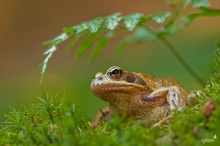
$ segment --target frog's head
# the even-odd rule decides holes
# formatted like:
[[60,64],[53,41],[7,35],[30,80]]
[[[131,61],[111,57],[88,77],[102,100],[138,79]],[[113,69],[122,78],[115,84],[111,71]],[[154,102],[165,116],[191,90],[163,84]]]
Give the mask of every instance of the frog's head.
[[122,98],[125,100],[129,100],[130,97],[135,96],[144,92],[148,91],[150,92],[149,86],[148,85],[144,80],[140,73],[138,73],[123,71],[120,67],[116,66],[113,66],[109,68],[105,74],[103,73],[97,73],[91,83],[91,89],[94,94],[98,97],[106,101],[111,103],[116,102]]

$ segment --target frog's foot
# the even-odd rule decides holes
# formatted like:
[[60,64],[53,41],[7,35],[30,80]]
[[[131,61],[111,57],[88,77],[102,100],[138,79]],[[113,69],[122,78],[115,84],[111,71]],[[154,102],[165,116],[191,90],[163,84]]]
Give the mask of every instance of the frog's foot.
[[181,108],[178,108],[178,106],[179,100],[178,102],[179,97],[178,96],[180,93],[179,89],[175,86],[173,86],[168,89],[168,93],[167,98],[168,102],[170,105],[171,110],[175,110],[176,109],[181,110]]
[[163,119],[158,122],[154,124],[153,125],[151,128],[152,129],[158,127],[159,127],[163,124],[165,124],[169,121],[173,119],[174,118],[170,115],[167,116],[163,118]]
[[110,112],[109,107],[105,107],[105,108],[100,109],[95,116],[92,122],[92,126],[95,130],[99,125],[101,125],[105,122],[106,122],[109,117],[111,116]]
[[148,98],[152,98],[159,94],[162,94],[166,93],[167,97],[167,102],[169,103],[171,110],[173,110],[177,109],[177,106],[179,111],[180,109],[181,111],[181,107],[179,107],[178,108],[179,100],[178,102],[179,97],[178,96],[180,95],[180,91],[179,91],[178,87],[174,86],[169,86],[171,87],[165,87],[159,88],[159,89],[152,92],[148,97]]

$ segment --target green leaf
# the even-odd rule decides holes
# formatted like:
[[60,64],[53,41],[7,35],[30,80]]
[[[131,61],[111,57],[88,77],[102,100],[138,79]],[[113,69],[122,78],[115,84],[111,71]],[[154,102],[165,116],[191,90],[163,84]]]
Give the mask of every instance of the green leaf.
[[87,23],[88,27],[91,33],[93,33],[97,32],[101,25],[104,20],[103,18],[99,17],[91,21],[88,21]]
[[63,32],[54,38],[54,39],[44,42],[44,45],[51,45],[49,46],[53,45],[57,45],[61,43],[67,39],[68,39],[70,35],[64,31],[65,32]]
[[63,31],[64,32],[70,36],[71,35],[75,32],[75,28],[73,27],[65,27],[62,29]]
[[183,0],[183,2],[180,7],[179,9],[181,9],[176,11],[180,11],[180,12],[186,8],[190,3],[191,5],[192,0]]
[[79,39],[81,35],[75,35],[69,43],[66,49],[66,52],[69,53],[70,53],[70,52],[75,44]]
[[199,9],[202,13],[203,15],[208,16],[220,16],[220,9],[212,9],[204,7],[200,7]]
[[46,55],[46,57],[42,63],[41,66],[41,75],[40,86],[42,84],[44,75],[46,70],[47,66],[48,63],[50,58],[52,57],[53,53],[57,50],[57,46],[55,45],[53,45],[49,47],[43,54],[44,55]]
[[52,45],[57,45],[61,43],[70,37],[69,36],[67,33],[64,32],[62,33],[53,39],[50,43]]
[[87,34],[85,37],[81,42],[79,46],[75,56],[75,60],[77,60],[81,58],[90,47],[92,47],[93,43],[93,42],[100,33],[100,31],[98,31],[98,32],[90,34],[89,37]]
[[44,42],[43,41],[42,45],[50,45],[52,41],[53,40],[48,40]]
[[160,13],[152,16],[152,20],[156,21],[158,23],[164,23],[167,18],[171,15],[169,12],[165,12],[167,13]]
[[77,34],[82,32],[88,29],[89,27],[87,22],[85,22],[80,24],[72,27],[74,28],[74,29]]
[[193,0],[192,6],[195,7],[209,7],[210,5],[209,0]]
[[200,12],[198,13],[190,14],[186,16],[181,19],[182,24],[182,28],[183,26],[184,28],[188,25],[195,19],[199,17],[205,16],[209,16],[211,17],[216,16],[220,16],[220,10],[216,9],[210,9],[205,7],[201,7],[199,8]]
[[151,30],[145,27],[139,27],[135,32],[134,36],[136,40],[140,41],[144,41],[148,40],[149,41],[153,41],[158,38],[157,34]]
[[114,14],[107,17],[106,16],[106,21],[105,22],[107,26],[108,29],[113,30],[116,28],[122,18],[120,13],[114,13]]
[[42,103],[46,104],[46,101],[40,97],[36,95],[35,95]]
[[111,37],[113,36],[112,33],[109,33],[99,39],[94,46],[93,52],[92,53],[90,57],[90,61],[93,61],[100,53],[103,48],[107,46]]
[[137,25],[139,23],[142,16],[142,14],[136,13],[134,14],[133,14],[123,17],[125,26],[129,31],[133,31],[133,30]]
[[50,47],[43,53],[43,55],[47,55],[56,51],[57,48],[56,45],[54,45]]
[[181,14],[191,2],[193,0],[184,0],[182,4],[178,7],[179,8],[175,10],[172,14],[171,20],[163,27],[166,28],[170,30],[175,30],[171,27],[175,27],[176,30],[176,26],[175,26],[177,21]]
[[198,17],[198,15],[201,15],[199,14],[195,13],[197,14],[191,14],[189,15],[184,17],[180,20],[182,28],[186,28],[194,19]]

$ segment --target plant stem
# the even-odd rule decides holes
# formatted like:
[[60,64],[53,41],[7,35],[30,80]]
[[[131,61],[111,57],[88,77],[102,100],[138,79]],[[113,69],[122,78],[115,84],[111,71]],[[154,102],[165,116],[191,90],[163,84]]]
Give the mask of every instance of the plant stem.
[[205,84],[205,83],[201,77],[200,79],[200,77],[189,65],[184,59],[181,55],[170,42],[163,37],[160,38],[160,39],[163,44],[167,47],[176,58],[188,72],[200,85],[204,86]]

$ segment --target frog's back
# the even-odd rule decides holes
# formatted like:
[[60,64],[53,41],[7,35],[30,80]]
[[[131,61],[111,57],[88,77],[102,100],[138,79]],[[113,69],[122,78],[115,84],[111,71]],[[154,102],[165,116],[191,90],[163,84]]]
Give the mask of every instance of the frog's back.
[[183,88],[181,84],[176,81],[175,79],[171,78],[158,78],[154,76],[148,75],[150,74],[137,73],[140,77],[141,75],[143,80],[144,78],[144,81],[148,84],[150,88],[155,89],[157,89],[161,87],[165,87],[176,86],[180,89],[180,92],[186,96],[187,96],[187,91]]

